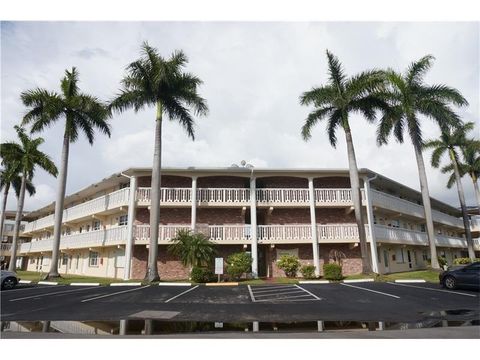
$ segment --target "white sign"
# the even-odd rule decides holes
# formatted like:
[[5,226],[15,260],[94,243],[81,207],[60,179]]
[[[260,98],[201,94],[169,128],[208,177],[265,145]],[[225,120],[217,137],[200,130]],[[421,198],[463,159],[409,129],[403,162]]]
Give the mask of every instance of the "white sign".
[[215,258],[215,274],[222,275],[223,273],[223,258]]

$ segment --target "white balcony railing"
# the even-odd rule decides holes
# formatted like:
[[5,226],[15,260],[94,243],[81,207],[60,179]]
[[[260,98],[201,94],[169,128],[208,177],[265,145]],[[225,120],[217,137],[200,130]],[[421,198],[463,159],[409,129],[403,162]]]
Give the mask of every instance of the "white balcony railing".
[[[399,212],[399,213],[406,214],[420,218],[424,218],[424,210],[423,206],[382,192],[376,190],[372,190],[372,201],[374,206]],[[463,229],[463,221],[460,219],[438,211],[436,210],[432,210],[432,215],[435,222],[458,227]]]
[[[422,232],[399,228],[395,228],[381,225],[375,225],[375,233],[377,242],[383,242],[410,245],[416,245],[427,246],[429,245],[427,235],[426,233]],[[436,234],[436,245],[446,247],[455,247],[466,248],[467,244],[465,238],[460,238]]]
[[11,251],[12,244],[10,243],[2,243],[0,246],[0,252],[3,253],[1,254],[6,253]]
[[[129,188],[125,188],[108,194],[66,209],[63,212],[62,222],[66,222],[71,221],[94,214],[101,213],[101,212],[123,206],[128,204],[129,192]],[[28,223],[25,226],[24,232],[27,233],[37,230],[43,229],[54,225],[54,214],[50,215]]]
[[[127,226],[121,226],[103,230],[93,231],[74,234],[60,237],[60,250],[95,247],[125,244],[127,237]],[[19,250],[20,253],[34,252],[47,251],[51,251],[53,246],[53,238],[44,239],[21,244]]]
[[[174,238],[179,230],[190,230],[190,225],[179,224],[181,225],[164,225],[160,226],[159,231],[159,241],[168,241]],[[134,231],[135,243],[144,243],[150,240],[150,225],[136,225]]]

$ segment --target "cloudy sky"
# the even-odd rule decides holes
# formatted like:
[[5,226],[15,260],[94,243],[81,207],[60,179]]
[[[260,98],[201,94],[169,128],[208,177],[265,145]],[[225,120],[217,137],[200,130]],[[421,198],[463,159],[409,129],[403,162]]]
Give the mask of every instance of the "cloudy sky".
[[[138,57],[141,42],[146,40],[166,56],[176,49],[183,49],[189,58],[188,69],[204,81],[199,93],[208,100],[210,114],[196,122],[196,141],[192,143],[178,124],[166,122],[164,129],[163,166],[228,166],[244,159],[258,167],[323,167],[347,168],[347,161],[343,133],[338,133],[339,143],[336,149],[331,148],[322,123],[313,133],[312,139],[306,143],[300,138],[300,129],[310,109],[299,105],[298,98],[301,93],[327,80],[325,50],[329,49],[340,58],[349,74],[375,67],[403,70],[410,62],[428,54],[434,55],[437,60],[425,80],[429,83],[445,83],[459,89],[470,102],[470,107],[457,110],[464,120],[477,122],[475,133],[479,133],[479,23],[460,23],[278,22],[108,22],[2,22],[1,30],[1,142],[15,138],[13,126],[20,121],[25,111],[19,97],[21,91],[35,87],[57,90],[65,69],[75,66],[79,70],[81,90],[108,101],[117,91],[126,65]],[[67,194],[76,191],[111,174],[132,166],[151,166],[155,109],[148,109],[136,114],[132,110],[111,119],[112,129],[111,139],[99,134],[93,147],[82,137],[71,147]],[[416,162],[410,142],[401,145],[393,142],[379,149],[375,143],[375,126],[367,124],[360,116],[352,116],[351,122],[359,167],[365,167],[419,190]],[[54,201],[56,180],[39,169],[33,182],[37,185],[37,195],[26,199],[26,209],[31,210]],[[431,196],[458,207],[457,190],[444,188],[448,178],[427,165]],[[40,135],[47,140],[42,149],[58,163],[60,158],[63,124],[60,122]],[[425,120],[422,126],[426,137],[436,137],[439,133],[432,121]],[[474,204],[472,182],[466,177],[464,183],[468,203]],[[15,199],[11,196],[8,208],[15,209]],[[430,152],[425,157],[429,163]]]

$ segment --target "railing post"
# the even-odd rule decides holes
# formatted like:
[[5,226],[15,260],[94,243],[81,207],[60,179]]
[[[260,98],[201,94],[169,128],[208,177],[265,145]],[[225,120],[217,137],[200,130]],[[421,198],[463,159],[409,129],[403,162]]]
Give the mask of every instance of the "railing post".
[[252,176],[250,179],[250,198],[251,230],[251,244],[252,266],[252,274],[254,278],[258,278],[258,264],[257,241],[257,226],[256,203],[256,179]]
[[370,186],[370,182],[373,178],[364,177],[364,187],[365,191],[364,191],[367,208],[368,231],[370,236],[370,244],[372,265],[372,269],[374,273],[379,273],[377,252],[376,237],[374,226],[374,219],[372,201],[371,191]]
[[309,176],[308,180],[309,188],[309,202],[310,206],[311,228],[312,242],[313,256],[313,260],[315,268],[315,274],[317,277],[320,276],[320,270],[319,251],[316,222],[315,207],[315,202],[314,189],[313,178]]
[[197,177],[192,175],[191,201],[191,231],[195,231],[196,224],[196,220],[197,194]]
[[128,213],[127,234],[127,238],[125,250],[124,278],[124,280],[129,280],[131,275],[131,269],[132,255],[134,243],[134,227],[135,213],[136,201],[137,179],[136,175],[129,178],[130,179],[129,198]]

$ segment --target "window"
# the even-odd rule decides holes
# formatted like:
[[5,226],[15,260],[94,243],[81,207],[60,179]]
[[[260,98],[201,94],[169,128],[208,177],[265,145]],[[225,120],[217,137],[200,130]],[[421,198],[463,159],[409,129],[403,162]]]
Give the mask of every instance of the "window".
[[375,214],[373,217],[374,222],[373,220],[374,224],[377,224],[377,218]]
[[99,230],[100,230],[100,228],[101,222],[99,220],[95,220],[93,223],[93,229],[94,231]]
[[90,225],[87,225],[86,227],[86,231],[89,232],[90,230]]
[[421,224],[420,227],[420,231],[422,232],[426,232],[426,228],[425,224]]
[[35,260],[37,259],[33,258],[30,258],[30,264],[34,264],[36,261]]
[[392,227],[397,228],[401,227],[400,226],[400,221],[398,220],[392,220],[391,223]]
[[130,185],[127,181],[127,183],[124,183],[119,185],[119,189],[129,188],[129,184]]
[[99,265],[99,256],[98,252],[90,251],[89,254],[89,266],[92,267],[98,267]]
[[78,270],[79,267],[79,263],[80,257],[78,254],[76,257],[76,265],[75,269]]
[[377,262],[380,263],[381,263],[381,252],[380,248],[377,247]]
[[128,215],[123,215],[119,217],[119,224],[120,226],[124,225],[127,225],[128,221]]
[[427,251],[423,251],[422,254],[422,259],[423,261],[427,261],[428,260],[428,256]]
[[396,262],[399,263],[405,263],[404,254],[403,248],[396,250]]
[[62,265],[67,265],[68,263],[68,255],[66,254],[62,254],[61,266]]

